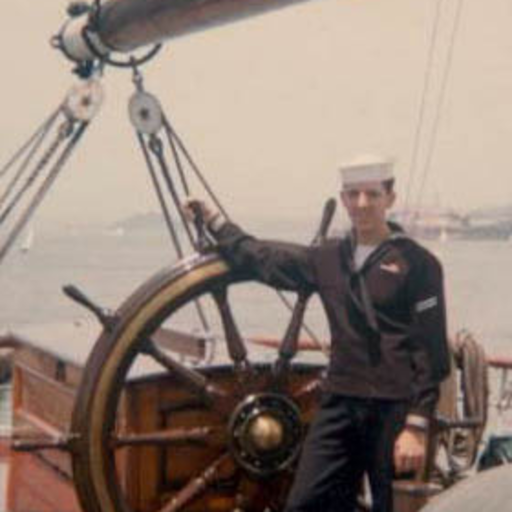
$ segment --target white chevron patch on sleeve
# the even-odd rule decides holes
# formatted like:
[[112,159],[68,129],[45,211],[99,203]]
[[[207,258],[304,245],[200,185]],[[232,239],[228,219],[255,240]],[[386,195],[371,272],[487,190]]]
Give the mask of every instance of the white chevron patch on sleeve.
[[415,308],[416,312],[420,313],[437,306],[438,302],[438,298],[435,296],[428,298],[417,303]]

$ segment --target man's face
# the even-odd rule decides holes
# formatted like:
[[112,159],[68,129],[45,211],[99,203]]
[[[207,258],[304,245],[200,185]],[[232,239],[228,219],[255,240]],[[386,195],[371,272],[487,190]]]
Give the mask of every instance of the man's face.
[[393,205],[395,198],[394,192],[388,192],[381,181],[371,181],[367,182],[350,185],[344,187],[341,193],[341,200],[347,211],[354,227],[356,231],[363,232],[370,232],[382,227],[386,220],[386,211]]

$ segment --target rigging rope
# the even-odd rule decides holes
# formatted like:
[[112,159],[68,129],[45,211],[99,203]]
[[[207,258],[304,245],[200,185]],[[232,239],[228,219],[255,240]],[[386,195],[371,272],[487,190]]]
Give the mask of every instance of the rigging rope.
[[[183,211],[180,207],[181,202],[177,191],[171,176],[164,156],[163,145],[161,141],[155,134],[150,137],[149,148],[156,158],[158,162],[163,179],[172,198],[176,207],[177,212],[180,217],[190,244],[195,247],[194,237],[186,220]],[[209,325],[200,300],[194,301],[203,329],[207,332],[210,330]],[[175,246],[178,256],[182,258],[184,253],[178,237],[176,235],[175,240]]]
[[449,420],[462,422],[472,421],[477,424],[469,428],[452,428],[440,434],[439,443],[445,449],[448,465],[448,474],[438,466],[437,468],[441,476],[448,481],[455,479],[462,473],[470,469],[475,462],[480,444],[487,420],[489,395],[488,378],[488,366],[485,353],[482,347],[468,331],[462,330],[456,334],[452,347],[455,364],[459,371],[459,382],[462,398],[462,406],[454,409]]
[[[203,229],[198,229],[198,239],[195,241],[181,206],[180,196],[170,175],[169,169],[164,155],[162,141],[155,135],[160,129],[159,119],[161,120],[179,177],[184,196],[190,196],[190,188],[185,174],[183,158],[188,166],[193,172],[218,210],[227,220],[231,220],[229,215],[212,189],[184,144],[156,99],[144,91],[143,80],[135,61],[132,68],[133,72],[133,81],[140,98],[132,97],[133,102],[131,113],[133,123],[156,191],[157,197],[179,258],[183,257],[183,252],[153,164],[149,153],[151,152],[157,160],[161,175],[178,213],[190,243],[196,250],[200,250],[207,241],[207,236]],[[328,349],[304,322],[303,328],[324,354],[328,354]],[[281,291],[277,291],[278,296],[289,311],[293,311],[294,306]],[[144,137],[144,133],[149,136],[149,150]],[[206,318],[202,325],[206,329]],[[136,103],[139,98],[140,104]],[[199,316],[203,317],[202,311]]]
[[438,38],[439,29],[441,14],[441,5],[444,0],[437,0],[434,17],[434,22],[431,34],[426,66],[423,81],[418,118],[413,143],[413,147],[408,172],[408,178],[403,210],[407,211],[412,192],[412,184],[416,173],[418,156],[421,136],[423,132],[425,111],[426,109],[428,92],[431,86],[431,80],[433,69],[435,50]]
[[180,137],[173,128],[166,116],[164,116],[164,126],[169,133],[176,142],[180,151],[181,151],[194,173],[206,191],[208,195],[214,203],[216,207],[226,219],[230,221],[232,220],[229,215],[212,189],[197,165]]
[[481,419],[482,423],[479,427],[470,430],[466,430],[463,436],[463,454],[466,460],[461,469],[468,469],[475,461],[479,446],[487,420],[489,391],[488,386],[488,370],[485,353],[482,346],[478,343],[468,331],[457,332],[456,343],[456,355],[461,372],[461,386],[463,393],[463,409],[462,413],[464,418],[476,418]]
[[4,177],[16,162],[41,135],[41,134],[46,132],[49,126],[53,124],[53,121],[57,118],[60,108],[59,108],[46,120],[42,124],[29,138],[14,154],[0,170],[0,178]]
[[[164,126],[168,132],[170,137],[176,141],[180,150],[181,150],[190,166],[214,203],[217,208],[227,220],[232,221],[228,213],[206,180],[195,162],[186,148],[183,142],[164,115]],[[325,355],[328,355],[328,350],[309,326],[304,322],[302,327],[305,331],[317,345]],[[293,311],[294,306],[290,300],[281,291],[277,290],[276,293],[281,301],[289,311]]]
[[179,174],[184,192],[186,196],[190,196],[190,191],[185,175],[183,167],[179,153],[176,146],[176,142],[174,138],[165,114],[164,113],[163,120],[163,124],[167,137],[170,146],[172,151],[174,160]]
[[158,201],[163,212],[164,218],[175,248],[179,246],[179,242],[177,234],[164,196],[150,155],[144,139],[141,133],[137,133],[137,137],[148,169],[151,177]]
[[[5,177],[7,172],[21,159],[20,165],[0,197],[0,226],[13,217],[12,223],[9,228],[4,228],[7,233],[0,247],[0,264],[44,198],[81,138],[87,127],[101,106],[103,94],[100,84],[94,77],[91,80],[74,85],[68,92],[65,99],[59,106],[28,139],[2,169],[0,177]],[[23,183],[16,188],[39,151],[60,115],[65,118],[57,129],[56,137],[35,164]],[[46,169],[53,159],[53,163],[45,174]],[[29,194],[34,188],[35,192],[30,197]],[[27,198],[26,204],[20,204]]]
[[[174,129],[166,116],[164,114],[163,119],[164,127],[168,134],[169,138],[175,141],[179,149],[186,159],[188,164],[196,176],[219,211],[228,221],[232,220],[228,213],[219,200],[190,154],[182,140]],[[305,331],[326,356],[328,356],[329,351],[310,327],[304,322],[302,327]],[[293,311],[294,306],[290,300],[281,291],[277,290],[276,293],[281,301],[289,311]]]
[[[177,144],[169,128],[169,124],[164,113],[163,118],[163,125],[167,136],[168,142],[173,154],[173,158],[180,177],[183,190],[186,198],[190,196],[190,189],[188,185],[178,149],[176,145]],[[208,246],[208,236],[206,232],[203,220],[198,216],[194,216],[194,222],[197,234],[197,249],[201,251]]]
[[[167,203],[165,197],[161,181],[163,181],[171,197],[191,246],[198,250],[193,235],[182,211],[180,198],[171,175],[164,152],[164,146],[158,134],[162,126],[163,113],[160,105],[156,98],[144,91],[143,78],[138,69],[136,61],[132,61],[132,79],[137,92],[131,97],[129,109],[131,122],[133,126],[146,163],[172,242],[178,258],[183,258],[184,252]],[[210,328],[200,300],[193,300],[198,316],[204,331],[208,332]],[[181,165],[179,159],[176,164],[176,155],[173,148],[173,153],[176,165]],[[185,190],[189,188],[184,180]],[[180,175],[185,179],[181,170]]]
[[442,110],[446,94],[448,82],[452,65],[456,39],[460,25],[460,21],[462,17],[462,12],[464,4],[464,0],[458,0],[453,26],[449,42],[448,53],[447,59],[443,74],[440,93],[435,112],[434,117],[433,125],[427,150],[425,161],[421,175],[417,201],[416,202],[416,210],[421,207],[422,198],[428,176],[430,172],[433,155],[438,133]]
[[[72,123],[67,119],[59,128],[57,137],[44,154],[28,177],[25,182],[15,194],[9,203],[5,206],[4,210],[0,215],[0,226],[12,211],[22,199],[42,172],[46,166],[58,149],[61,144],[72,132]],[[49,133],[49,128],[35,147],[30,152],[21,170],[10,185],[14,186],[23,173],[27,169],[27,165],[43,141],[45,136]],[[0,200],[0,204],[3,208],[3,203],[7,196],[11,191],[13,187],[8,187],[6,193]]]
[[13,177],[10,182],[6,185],[5,189],[0,197],[0,210],[3,209],[6,202],[20,180],[25,173],[33,158],[41,146],[56,120],[59,113],[58,109],[43,129],[39,130],[36,137],[32,137],[30,141],[33,145],[27,143],[22,146],[23,152],[24,153],[18,152],[20,157],[27,151],[26,155],[18,170]]
[[[15,241],[32,216],[35,211],[42,201],[75,148],[85,131],[89,123],[87,122],[80,122],[77,129],[73,132],[72,127],[69,132],[64,133],[64,129],[59,135],[59,137],[72,137],[53,166],[35,194],[30,203],[18,220],[0,249],[0,263],[2,262],[12,245]],[[42,161],[45,165],[49,161],[43,157]]]
[[[180,206],[182,203],[169,170],[164,154],[162,142],[157,136],[152,135],[150,140],[149,147],[150,149],[156,157],[159,164],[164,181],[176,207],[176,209],[183,225],[189,241],[192,246],[197,249],[192,232],[182,209]],[[178,242],[179,255],[180,259],[184,255],[183,250]]]

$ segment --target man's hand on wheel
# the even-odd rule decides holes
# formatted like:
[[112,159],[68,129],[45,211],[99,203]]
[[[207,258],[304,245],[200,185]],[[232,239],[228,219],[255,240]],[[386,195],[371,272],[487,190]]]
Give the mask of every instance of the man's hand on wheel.
[[190,221],[195,221],[198,215],[202,217],[203,221],[208,225],[214,218],[218,216],[218,212],[214,211],[207,205],[205,201],[193,197],[189,197],[183,202],[182,207],[183,211],[186,217]]

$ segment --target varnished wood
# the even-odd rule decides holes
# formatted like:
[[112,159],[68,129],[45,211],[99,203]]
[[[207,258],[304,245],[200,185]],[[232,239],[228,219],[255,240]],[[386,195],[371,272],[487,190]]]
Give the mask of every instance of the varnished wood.
[[[237,506],[237,493],[246,492],[263,507],[283,499],[290,481],[277,474],[271,490],[264,482],[255,481],[255,489],[247,482],[243,484],[243,471],[230,455],[231,431],[230,418],[237,413],[240,404],[253,395],[267,392],[272,365],[268,363],[253,364],[254,376],[243,388],[233,369],[233,359],[227,358],[219,365],[193,368],[178,361],[158,343],[147,342],[164,325],[170,325],[173,308],[180,308],[187,300],[212,291],[225,282],[230,285],[229,267],[215,254],[198,257],[197,264],[171,269],[142,286],[119,310],[115,331],[104,331],[96,344],[85,370],[57,352],[46,352],[40,357],[30,348],[23,355],[16,370],[18,383],[22,389],[17,396],[17,421],[26,423],[37,434],[43,430],[41,421],[48,422],[56,431],[54,439],[69,432],[80,436],[72,451],[74,479],[84,510],[102,512],[131,509],[141,512],[155,512],[168,505],[172,511],[180,502],[186,512],[231,511]],[[37,459],[56,478],[70,479],[68,453],[46,449],[29,456]],[[283,392],[289,395],[319,376],[320,367],[313,365],[296,365]],[[39,387],[49,395],[62,396],[63,412],[53,408],[51,403],[45,405],[55,418],[49,418],[39,404]],[[307,407],[301,412],[309,420],[317,403],[307,400]],[[243,360],[244,348],[239,345],[236,359]],[[78,393],[73,383],[80,381]],[[74,410],[70,423],[69,410]],[[44,418],[35,421],[35,414]]]
[[296,356],[298,349],[299,337],[302,327],[305,313],[309,298],[309,294],[300,293],[293,309],[289,323],[282,341],[279,347],[279,355],[275,363],[274,376],[273,374],[274,382],[273,384],[278,390],[283,386],[288,376],[292,359]]
[[[244,499],[267,506],[273,502],[275,496],[285,496],[288,484],[278,481],[265,485],[264,493],[256,482],[236,477],[221,464],[214,464],[226,446],[226,437],[218,434],[225,426],[222,416],[206,407],[189,386],[184,386],[176,371],[159,374],[152,374],[126,382],[118,411],[115,431],[111,434],[118,442],[111,446],[116,458],[120,484],[130,505],[142,512],[154,512],[162,508],[162,502],[167,504],[169,510],[180,510],[176,503],[188,504],[182,509],[192,512],[210,510],[213,505],[219,510],[232,510]],[[66,410],[73,406],[74,390],[67,378],[62,379],[56,370],[59,358],[52,355],[21,351],[14,375],[16,386],[24,389],[14,390],[15,422],[32,433],[58,437],[63,435],[70,413],[39,406],[40,393],[56,397]],[[320,387],[320,367],[294,365],[285,391],[300,404],[305,425],[310,422],[317,406]],[[415,512],[436,490],[426,482],[414,481],[396,483],[397,502],[401,508],[397,512]],[[71,474],[66,454],[45,450],[35,457],[35,464],[46,472],[45,478],[55,478],[63,485],[71,485]],[[193,370],[201,377],[201,382],[213,383],[227,395],[233,395],[238,386],[232,367],[227,365]],[[271,370],[269,365],[255,365],[256,378],[252,383],[251,392],[263,392]],[[57,421],[46,423],[49,410],[56,414]],[[218,479],[222,481],[221,490],[210,487],[210,483]],[[32,460],[18,458],[15,463],[17,476],[21,474],[20,461]],[[26,487],[26,500],[38,490]],[[20,489],[29,483],[25,480]],[[44,448],[52,448],[50,442]],[[23,457],[34,457],[28,453]],[[78,374],[83,370],[77,367]]]
[[[130,469],[127,475],[127,486],[125,490],[136,510],[154,510],[158,502],[158,498],[162,476],[162,460],[159,448],[154,445],[146,445],[141,447],[130,450],[127,459]],[[161,429],[163,426],[161,417],[158,413],[158,408],[161,398],[161,393],[158,386],[140,388],[134,388],[127,398],[126,410],[127,414],[126,425],[120,435],[126,435],[125,431],[136,432],[149,432]]]
[[206,444],[210,436],[211,429],[207,427],[196,427],[198,428],[180,429],[173,429],[156,431],[142,434],[137,434],[117,435],[112,438],[112,447],[116,448],[128,446],[138,446],[142,445],[163,446],[194,443]]
[[228,352],[235,365],[235,370],[240,371],[245,368],[248,368],[247,351],[233,314],[232,309],[228,300],[228,294],[226,285],[218,288],[214,291],[213,296],[219,310],[227,344]]
[[12,449],[15,451],[30,452],[34,452],[48,449],[69,451],[71,448],[72,436],[67,436],[63,435],[55,438],[33,438],[15,439],[12,444]]
[[128,51],[149,44],[207,29],[216,26],[277,9],[307,0],[151,0],[111,0],[104,3],[101,13],[99,27],[99,33],[103,42],[111,48],[122,51]]
[[188,484],[175,495],[159,512],[176,512],[182,509],[188,503],[196,499],[211,485],[215,482],[221,472],[222,466],[226,466],[231,467],[234,471],[234,464],[229,454],[223,454],[206,467],[206,469],[190,480]]
[[210,382],[200,373],[193,369],[188,367],[174,359],[174,358],[160,349],[149,339],[144,345],[143,352],[151,356],[159,363],[173,373],[180,379],[182,383],[188,386],[207,398],[212,399],[225,399],[229,396],[227,392],[215,384]]
[[55,427],[60,430],[65,430],[69,425],[75,398],[75,393],[73,389],[63,384],[47,375],[38,373],[32,369],[20,364],[19,378],[23,381],[20,384],[22,389],[18,406],[25,412],[31,413],[35,417]]
[[33,454],[20,453],[11,457],[10,466],[9,484],[6,510],[13,512],[21,511],[26,512],[34,511],[41,512],[81,512],[74,489],[69,478],[55,470],[44,461]]

